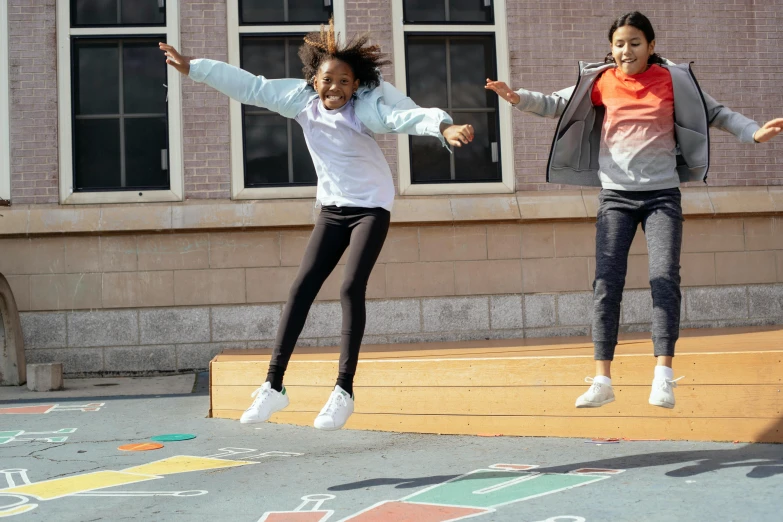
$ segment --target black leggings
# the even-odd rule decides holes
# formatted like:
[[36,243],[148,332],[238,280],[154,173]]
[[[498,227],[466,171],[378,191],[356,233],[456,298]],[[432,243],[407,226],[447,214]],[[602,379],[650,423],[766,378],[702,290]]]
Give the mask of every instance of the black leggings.
[[368,280],[380,253],[388,231],[390,220],[390,212],[381,208],[323,206],[305,251],[304,257],[283,312],[267,378],[274,388],[279,390],[282,386],[282,379],[298,338],[304,326],[308,312],[321,287],[336,266],[347,247],[351,244],[340,292],[342,310],[341,353],[339,363],[340,378],[338,382],[344,389],[351,388],[366,323],[365,297]]

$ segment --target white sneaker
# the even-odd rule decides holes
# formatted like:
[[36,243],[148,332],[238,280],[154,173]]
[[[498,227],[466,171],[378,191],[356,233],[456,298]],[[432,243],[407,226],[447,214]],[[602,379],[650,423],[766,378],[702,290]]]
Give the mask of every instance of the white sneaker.
[[664,378],[653,378],[651,393],[649,399],[649,404],[670,409],[674,408],[675,404],[675,400],[673,388],[677,387],[677,381],[683,378],[682,376],[676,379],[672,380]]
[[281,392],[274,390],[269,382],[265,382],[262,386],[256,389],[251,395],[254,399],[253,403],[245,410],[240,419],[240,423],[245,424],[261,423],[267,421],[274,413],[283,409],[288,406],[290,401],[285,389]]
[[354,399],[338,385],[331,394],[328,401],[314,421],[314,427],[318,429],[330,431],[339,429],[343,427],[354,410]]
[[592,384],[588,391],[578,397],[575,404],[576,408],[592,408],[599,407],[614,401],[616,399],[611,385],[603,384],[594,381],[593,377],[586,377],[585,382]]

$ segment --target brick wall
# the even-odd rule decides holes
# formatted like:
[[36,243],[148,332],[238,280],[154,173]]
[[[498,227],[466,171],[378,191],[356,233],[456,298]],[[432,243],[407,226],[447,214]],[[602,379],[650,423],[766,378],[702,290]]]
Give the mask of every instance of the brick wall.
[[[763,3],[739,0],[717,2],[713,0],[657,0],[652,2],[584,1],[555,1],[543,3],[526,0],[507,0],[512,86],[549,93],[573,85],[577,76],[577,60],[601,61],[609,50],[607,34],[613,19],[627,11],[639,10],[650,18],[656,31],[657,52],[677,63],[694,61],[694,72],[704,90],[729,107],[761,123],[781,116],[783,69],[779,67],[783,37],[783,0],[773,0]],[[712,162],[709,185],[783,185],[783,139],[760,146],[742,145],[733,136],[717,130],[712,133]],[[557,189],[557,185],[546,185],[544,172],[555,121],[515,113],[514,122],[517,191]]]
[[[694,70],[704,89],[724,104],[760,122],[782,115],[776,112],[783,104],[783,70],[779,67],[783,29],[783,0],[718,2],[704,0],[637,2],[599,1],[555,1],[544,4],[527,0],[507,0],[512,85],[550,93],[575,82],[577,60],[598,61],[609,50],[605,35],[614,17],[635,7],[649,15],[658,33],[658,52],[677,62],[695,60]],[[14,204],[51,203],[58,202],[58,176],[55,0],[9,0],[10,25],[11,160],[12,200]],[[224,199],[230,197],[228,98],[185,79],[182,89],[186,199]],[[712,135],[711,185],[783,185],[783,138],[761,146],[741,145],[731,136],[716,130]],[[227,60],[226,0],[181,0],[181,48],[186,54]],[[514,113],[516,182],[518,191],[559,189],[545,183],[545,166],[555,122]],[[367,31],[390,57],[392,53],[391,3],[387,0],[347,0],[347,35]],[[396,136],[379,136],[379,142],[389,162],[397,184]],[[386,80],[394,78],[394,65],[383,68]]]
[[10,89],[11,187],[13,204],[54,203],[58,201],[57,94],[55,0],[3,0],[9,2],[9,70]]
[[[393,62],[393,48],[392,27],[389,22],[392,17],[391,3],[387,0],[346,0],[347,34],[349,38],[362,33],[369,32],[371,36],[371,43],[380,45],[385,57]],[[395,185],[399,192],[399,186],[397,168],[397,137],[393,135],[377,135],[376,139],[383,151],[391,170]],[[382,73],[386,82],[394,83],[394,63],[382,67]]]
[[[231,194],[229,99],[205,85],[184,78],[182,90],[184,173],[185,199],[229,199]],[[184,55],[228,61],[226,5],[225,1],[181,0],[181,47]]]

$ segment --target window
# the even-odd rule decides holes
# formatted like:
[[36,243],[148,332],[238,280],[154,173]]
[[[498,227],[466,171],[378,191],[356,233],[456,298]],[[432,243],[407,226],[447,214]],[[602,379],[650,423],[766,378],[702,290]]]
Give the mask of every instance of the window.
[[7,2],[0,2],[0,198],[9,202],[11,198],[10,181],[10,110],[9,87],[9,68],[8,9]]
[[[317,177],[301,128],[296,122],[260,107],[244,105],[231,100],[232,197],[236,199],[266,199],[286,197],[314,197]],[[229,62],[257,75],[262,75],[267,78],[300,78],[302,66],[297,54],[305,34],[318,30],[334,16],[336,29],[345,36],[344,0],[241,0],[228,6]]]
[[514,192],[513,156],[511,148],[511,107],[500,103],[497,96],[484,88],[486,78],[508,78],[509,70],[505,17],[505,0],[393,0],[393,19],[404,21],[393,26],[395,77],[397,87],[403,89],[418,105],[438,107],[449,113],[457,124],[471,123],[475,130],[475,141],[451,154],[430,138],[399,136],[398,141],[400,192],[407,195],[489,193]]
[[177,201],[182,199],[182,169],[179,73],[166,65],[157,43],[164,40],[179,48],[178,0],[73,0],[58,3],[58,80],[60,92],[60,143],[61,203]]

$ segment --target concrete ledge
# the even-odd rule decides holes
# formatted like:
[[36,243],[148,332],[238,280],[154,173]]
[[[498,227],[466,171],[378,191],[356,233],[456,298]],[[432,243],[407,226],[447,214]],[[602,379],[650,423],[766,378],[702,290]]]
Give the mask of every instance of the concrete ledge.
[[[80,206],[43,205],[15,206],[3,209],[0,219],[0,237],[83,233],[177,231],[300,227],[313,225],[317,215],[313,199],[290,199],[284,200],[232,201],[228,200],[192,201],[176,203],[119,204]],[[481,222],[528,223],[542,221],[558,221],[591,220],[597,215],[597,189],[520,192],[513,195],[430,196],[397,197],[391,220],[396,224],[462,223]],[[783,187],[683,187],[683,209],[686,216],[715,217],[783,214]]]

